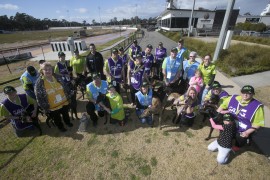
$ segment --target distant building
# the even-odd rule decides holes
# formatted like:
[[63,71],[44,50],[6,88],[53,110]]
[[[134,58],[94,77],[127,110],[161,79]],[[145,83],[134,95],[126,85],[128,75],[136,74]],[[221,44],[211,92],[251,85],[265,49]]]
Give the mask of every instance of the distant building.
[[[191,15],[191,9],[177,9],[177,6],[173,3],[176,1],[171,0],[167,0],[168,4],[167,9],[160,14],[157,18],[157,26],[161,29],[169,31],[174,31],[187,30],[189,26],[189,23]],[[224,9],[209,10],[201,8],[197,9],[199,10],[194,10],[192,22],[192,28],[196,28],[197,32],[198,30],[219,31],[221,28],[225,14],[226,10]],[[235,9],[232,13],[229,24],[229,29],[232,29],[235,25],[237,17],[239,13],[239,9]]]
[[268,26],[270,26],[270,4],[267,4],[266,8],[262,11],[260,15],[239,15],[237,19],[237,22],[235,23],[243,23],[247,22],[254,23],[263,23]]

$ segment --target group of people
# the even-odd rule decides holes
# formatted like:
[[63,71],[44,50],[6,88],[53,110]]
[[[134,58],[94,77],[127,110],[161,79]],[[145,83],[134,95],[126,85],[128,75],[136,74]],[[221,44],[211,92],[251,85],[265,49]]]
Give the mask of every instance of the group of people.
[[211,61],[211,55],[205,55],[200,63],[196,61],[197,53],[193,51],[188,51],[184,46],[184,39],[179,39],[177,47],[171,49],[169,54],[161,41],[154,50],[152,45],[148,44],[144,50],[139,46],[137,40],[134,40],[126,55],[123,47],[112,49],[111,57],[104,61],[102,54],[98,53],[94,44],[89,44],[90,53],[86,58],[79,55],[79,51],[75,50],[74,54],[69,63],[65,60],[65,53],[59,52],[59,60],[54,68],[49,62],[40,61],[40,69],[39,71],[30,65],[20,78],[27,95],[17,95],[14,87],[8,86],[4,88],[4,93],[7,94],[7,99],[2,102],[0,108],[0,115],[16,121],[30,104],[34,106],[30,115],[34,119],[37,115],[37,108],[42,109],[47,115],[53,119],[55,124],[62,133],[67,130],[62,122],[62,119],[67,127],[73,127],[69,115],[69,107],[71,96],[76,96],[76,87],[74,92],[71,87],[74,86],[73,76],[78,77],[82,80],[86,76],[91,77],[91,81],[86,85],[86,93],[89,101],[86,106],[86,112],[89,114],[94,126],[98,125],[98,117],[102,117],[108,113],[110,117],[110,123],[125,126],[125,114],[121,92],[121,87],[129,87],[131,99],[131,106],[136,109],[136,113],[140,121],[147,124],[152,125],[153,121],[151,116],[140,118],[144,110],[152,106],[152,99],[155,91],[151,85],[154,79],[162,81],[165,87],[171,88],[175,92],[181,93],[180,100],[188,104],[185,115],[179,118],[184,118],[184,123],[188,126],[192,126],[199,109],[203,107],[204,103],[209,100],[212,95],[219,96],[219,102],[217,110],[218,114],[223,114],[224,123],[222,125],[218,124],[212,119],[209,119],[213,127],[220,130],[220,134],[219,138],[208,146],[209,151],[219,150],[217,161],[222,164],[227,162],[231,148],[233,147],[233,139],[237,140],[235,146],[240,147],[246,144],[251,136],[259,127],[264,126],[264,118],[263,105],[258,100],[254,99],[255,92],[253,87],[249,85],[244,86],[241,90],[241,95],[230,95],[224,90],[219,82],[215,81],[216,69],[215,65]]

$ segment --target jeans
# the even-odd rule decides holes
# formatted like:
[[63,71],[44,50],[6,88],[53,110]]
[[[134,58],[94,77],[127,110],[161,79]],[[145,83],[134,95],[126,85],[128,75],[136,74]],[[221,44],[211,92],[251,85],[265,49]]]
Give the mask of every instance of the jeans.
[[143,122],[143,125],[146,121],[148,125],[152,125],[153,121],[152,123],[152,116],[151,115],[147,117],[139,118],[139,116],[143,113],[144,109],[136,109],[136,113],[138,117],[142,124]]
[[204,85],[203,87],[200,92],[201,92],[201,97],[200,95],[201,98],[199,100],[201,105],[203,105],[203,104],[205,97],[209,91],[211,89],[206,89]]

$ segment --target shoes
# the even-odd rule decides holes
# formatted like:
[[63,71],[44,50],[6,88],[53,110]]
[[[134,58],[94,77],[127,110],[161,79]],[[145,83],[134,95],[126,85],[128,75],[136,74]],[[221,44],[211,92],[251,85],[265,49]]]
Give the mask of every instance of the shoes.
[[61,132],[66,132],[68,130],[66,129],[64,127],[59,129]]
[[73,127],[73,124],[71,123],[65,124],[69,127]]
[[232,146],[232,150],[235,152],[239,151],[241,149],[237,146]]

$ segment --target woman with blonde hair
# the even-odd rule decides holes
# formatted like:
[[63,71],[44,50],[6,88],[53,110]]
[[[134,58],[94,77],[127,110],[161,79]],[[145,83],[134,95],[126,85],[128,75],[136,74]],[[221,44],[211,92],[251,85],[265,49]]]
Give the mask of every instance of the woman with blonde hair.
[[69,102],[71,94],[70,89],[64,82],[61,76],[57,75],[58,74],[53,74],[53,68],[51,64],[47,62],[45,62],[41,67],[40,72],[41,75],[38,79],[35,86],[35,91],[37,99],[37,102],[40,107],[45,110],[46,114],[48,114],[53,120],[55,124],[61,132],[65,132],[66,130],[61,120],[61,114],[63,119],[63,120],[68,127],[72,127],[74,125],[70,122],[70,118],[68,113],[69,109]]

